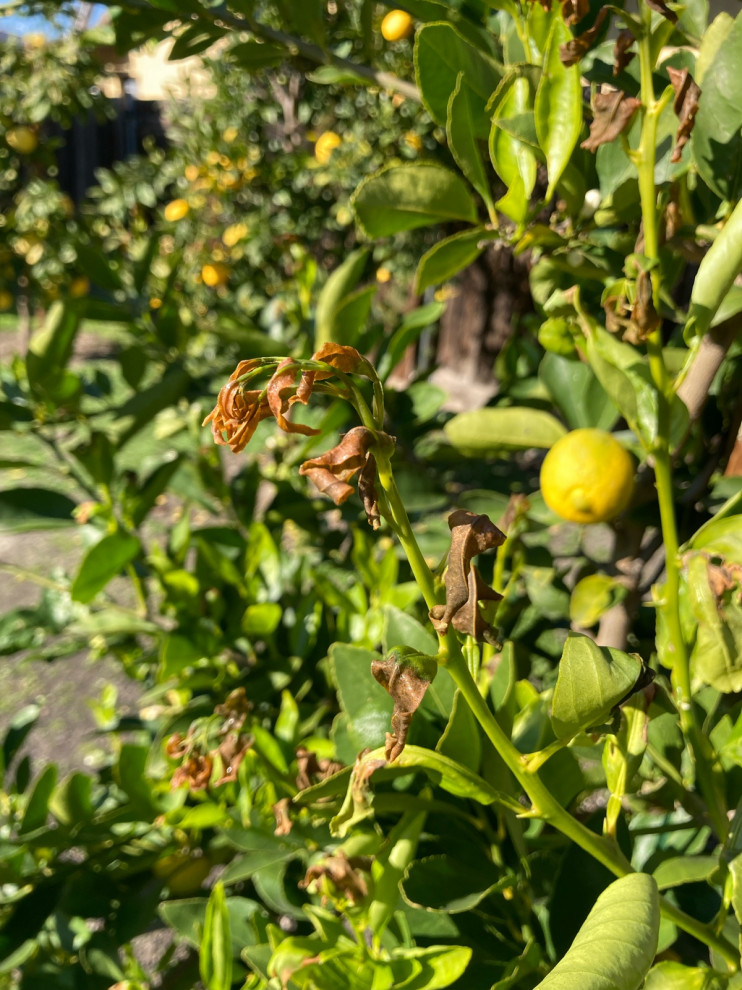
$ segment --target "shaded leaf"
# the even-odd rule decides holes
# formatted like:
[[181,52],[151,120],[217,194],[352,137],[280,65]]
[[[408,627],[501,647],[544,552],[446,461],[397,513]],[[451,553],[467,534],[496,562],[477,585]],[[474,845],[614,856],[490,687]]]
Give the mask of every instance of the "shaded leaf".
[[607,93],[595,93],[593,100],[593,106],[594,118],[591,124],[589,137],[581,143],[581,147],[594,152],[603,144],[609,144],[616,140],[627,127],[636,111],[641,105],[641,101],[634,97],[628,97],[620,90]]
[[84,603],[89,602],[116,576],[139,555],[141,548],[139,538],[120,531],[105,536],[87,552],[81,564],[70,591],[72,599]]
[[437,662],[434,657],[422,654],[409,647],[399,646],[392,649],[388,656],[382,661],[372,661],[371,668],[374,678],[383,686],[395,703],[391,721],[392,733],[386,735],[385,754],[387,760],[392,761],[400,755],[405,746],[410,723],[438,669]]
[[679,70],[669,66],[667,71],[675,93],[673,108],[680,121],[676,136],[676,141],[671,157],[671,163],[680,161],[683,148],[688,141],[693,128],[698,109],[701,92],[700,88],[693,79],[687,68]]

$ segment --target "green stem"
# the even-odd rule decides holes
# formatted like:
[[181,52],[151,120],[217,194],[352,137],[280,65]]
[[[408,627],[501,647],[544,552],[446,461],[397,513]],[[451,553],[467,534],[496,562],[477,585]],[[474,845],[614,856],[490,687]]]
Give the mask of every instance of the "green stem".
[[[682,730],[691,747],[699,786],[718,836],[724,842],[728,826],[723,800],[713,778],[710,745],[702,736],[696,723],[692,700],[689,656],[682,632],[679,601],[680,582],[679,545],[675,514],[670,441],[671,412],[670,401],[672,386],[663,357],[661,332],[659,328],[650,334],[647,343],[650,374],[657,390],[658,402],[657,439],[653,450],[655,475],[666,560],[666,580],[664,600],[661,605],[668,633],[668,657],[663,658],[669,667]],[[657,262],[659,255],[657,212],[657,195],[654,178],[658,119],[663,103],[654,99],[650,29],[651,11],[646,3],[643,7],[645,31],[639,41],[641,92],[644,114],[639,148],[636,156],[644,238],[644,252],[650,262]],[[654,265],[651,274],[655,306],[658,306],[660,287],[659,265]]]
[[439,602],[436,594],[433,574],[419,548],[403,503],[395,482],[388,457],[381,453],[376,453],[376,459],[379,481],[387,499],[391,516],[391,523],[405,551],[415,579],[422,593],[428,609],[432,609]]

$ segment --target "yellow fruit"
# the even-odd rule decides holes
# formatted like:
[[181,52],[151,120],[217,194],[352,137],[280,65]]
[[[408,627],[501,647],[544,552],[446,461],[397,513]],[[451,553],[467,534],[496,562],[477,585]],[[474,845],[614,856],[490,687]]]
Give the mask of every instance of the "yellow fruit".
[[317,161],[321,164],[327,164],[331,157],[332,153],[342,142],[341,138],[335,131],[326,131],[320,135],[315,144],[314,154]]
[[149,305],[150,309],[159,309],[162,305],[162,300],[157,297],[152,297],[149,301]]
[[380,283],[385,283],[389,282],[392,276],[391,272],[388,268],[384,267],[380,267],[376,272],[376,280]]
[[197,165],[189,164],[184,171],[185,178],[190,182],[195,182],[198,178],[201,173]]
[[248,233],[248,229],[246,224],[240,223],[233,224],[226,228],[222,236],[222,240],[225,246],[232,249],[238,242],[246,237]]
[[0,290],[0,311],[5,311],[9,309],[13,306],[14,298],[10,292],[6,290]]
[[391,42],[397,41],[408,37],[413,33],[414,27],[412,18],[406,11],[396,9],[389,12],[383,19],[381,25],[381,33],[384,39]]
[[19,154],[28,155],[32,154],[38,146],[38,140],[35,132],[32,128],[25,126],[19,126],[9,129],[6,133],[5,138],[8,145]]
[[239,133],[238,128],[231,126],[224,130],[222,137],[225,143],[229,144],[235,141]]
[[613,435],[600,429],[586,428],[572,431],[557,441],[548,453],[543,463],[540,476],[541,490],[547,505],[564,520],[581,523],[596,523],[611,520],[626,508],[632,496],[634,481],[634,466],[629,454]]
[[205,264],[202,268],[201,273],[201,277],[203,281],[207,286],[212,287],[225,286],[229,278],[229,269],[227,265],[219,262],[211,264]]
[[72,280],[69,287],[69,293],[72,298],[80,298],[88,295],[90,291],[90,282],[88,278],[83,275]]
[[180,198],[170,202],[165,206],[164,213],[165,220],[169,222],[175,222],[181,220],[188,214],[190,207],[186,200]]
[[421,137],[416,133],[411,131],[404,134],[404,141],[409,147],[416,151],[422,150],[423,144]]

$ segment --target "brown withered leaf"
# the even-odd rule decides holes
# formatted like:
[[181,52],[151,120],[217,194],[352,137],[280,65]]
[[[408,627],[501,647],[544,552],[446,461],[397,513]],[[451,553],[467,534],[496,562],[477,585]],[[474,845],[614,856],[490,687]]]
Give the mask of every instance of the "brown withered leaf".
[[214,784],[216,786],[232,781],[236,781],[239,768],[244,758],[245,754],[251,746],[253,741],[251,737],[234,732],[230,732],[219,745],[220,746],[209,755],[213,757],[217,752],[220,757],[222,764],[222,774]]
[[689,139],[698,109],[701,90],[690,74],[687,68],[680,70],[668,66],[668,74],[675,93],[673,108],[680,121],[676,136],[676,140],[671,157],[671,162],[677,162],[681,160],[682,150]]
[[435,660],[406,647],[399,647],[392,650],[383,661],[372,661],[371,668],[374,678],[380,683],[393,699],[394,707],[391,720],[392,732],[386,734],[385,754],[388,761],[394,761],[404,750],[411,721],[437,671],[437,664]]
[[365,466],[370,446],[377,440],[376,435],[366,427],[358,426],[347,432],[337,446],[317,457],[304,462],[298,470],[301,475],[309,477],[320,491],[332,499],[336,505],[342,505],[353,492],[353,487],[346,483]]
[[607,7],[601,7],[593,26],[578,36],[561,45],[559,50],[560,58],[564,66],[569,67],[577,63],[592,46],[608,13]]
[[[330,365],[342,373],[356,373],[367,374],[370,368],[369,362],[353,347],[332,342],[325,342],[312,356],[311,360],[320,361]],[[315,382],[325,380],[331,377],[333,373],[315,370],[305,370],[302,374],[300,382],[295,394],[289,401],[297,401],[307,404]]]
[[179,759],[183,757],[188,749],[188,741],[181,734],[177,732],[168,738],[165,748],[166,754],[172,759]]
[[211,756],[194,753],[185,760],[181,766],[176,769],[171,781],[171,788],[176,789],[182,786],[187,785],[191,791],[203,790],[207,788],[213,768],[213,762]]
[[226,384],[220,390],[215,407],[204,420],[202,426],[211,423],[212,436],[218,445],[228,445],[233,452],[237,453],[243,449],[252,437],[259,423],[271,415],[271,410],[264,391],[247,389],[244,382],[236,380],[253,366],[256,362],[241,361]]
[[501,645],[495,632],[481,613],[478,603],[482,601],[489,601],[498,602],[502,600],[502,596],[487,585],[476,567],[472,565],[469,572],[468,581],[469,592],[467,600],[452,618],[451,623],[456,630],[462,633],[474,637],[479,643],[483,640],[495,646]]
[[590,9],[590,5],[589,0],[564,0],[562,7],[562,15],[566,24],[570,25],[578,23],[586,16]]
[[634,97],[627,97],[623,91],[616,90],[608,93],[596,93],[593,102],[594,119],[591,123],[589,137],[581,143],[581,147],[594,152],[603,144],[612,142],[626,129],[634,114],[641,105],[641,101]]
[[636,298],[631,313],[631,320],[634,330],[635,344],[644,341],[660,324],[660,317],[655,308],[653,298],[653,287],[650,273],[644,270],[639,270],[636,281]]
[[635,36],[630,29],[624,29],[618,35],[614,45],[614,54],[613,77],[617,76],[630,62],[634,58],[636,53],[629,51],[635,40]]
[[251,706],[247,699],[244,686],[232,690],[223,703],[215,706],[214,713],[221,716],[225,719],[219,733],[225,734],[231,731],[240,729],[244,723]]
[[291,805],[291,799],[287,797],[281,799],[273,805],[273,809],[276,825],[273,835],[280,836],[288,835],[291,831],[293,824],[289,816],[289,809]]
[[375,486],[376,468],[376,462],[373,454],[369,453],[364,466],[358,478],[358,490],[369,525],[375,530],[379,529],[381,521],[378,503],[378,494]]
[[305,790],[314,784],[313,777],[321,781],[343,769],[344,764],[327,758],[318,758],[317,754],[303,747],[298,747],[296,751],[297,767],[296,787],[300,790]]
[[429,616],[436,631],[442,635],[446,633],[450,624],[460,631],[473,635],[472,629],[476,629],[482,637],[485,628],[494,636],[488,624],[474,620],[478,610],[477,602],[492,597],[497,594],[490,589],[491,594],[485,596],[482,592],[483,582],[476,572],[472,577],[471,559],[478,554],[501,545],[505,540],[505,536],[486,515],[480,515],[464,510],[455,510],[449,517],[448,521],[452,536],[447,568],[444,579],[446,591],[446,602],[431,609]]
[[280,428],[286,432],[310,436],[319,435],[321,431],[302,424],[292,423],[286,419],[286,414],[292,404],[292,400],[296,401],[296,385],[297,369],[290,366],[295,363],[291,358],[287,358],[278,364],[276,370],[267,387],[267,399],[270,409]]
[[320,863],[311,865],[307,870],[304,879],[297,885],[304,890],[317,881],[326,878],[332,886],[352,903],[356,904],[363,900],[368,894],[368,886],[361,872],[370,873],[372,862],[370,857],[358,856],[348,857],[343,850],[338,850],[335,854],[328,856]]
[[647,0],[647,5],[673,23],[677,22],[678,18],[677,14],[667,6],[664,0]]
[[726,592],[736,591],[738,600],[742,603],[742,565],[726,561],[722,564],[707,563],[708,579],[711,590],[720,607]]

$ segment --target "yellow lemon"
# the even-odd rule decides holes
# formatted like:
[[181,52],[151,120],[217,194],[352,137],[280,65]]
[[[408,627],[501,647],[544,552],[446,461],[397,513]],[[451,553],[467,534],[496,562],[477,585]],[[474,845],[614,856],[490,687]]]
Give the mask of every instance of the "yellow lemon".
[[69,287],[69,293],[72,298],[80,298],[88,295],[90,291],[90,280],[85,276],[79,276],[72,280]]
[[9,146],[18,153],[24,155],[29,155],[33,153],[38,146],[38,140],[35,131],[31,128],[27,126],[18,126],[7,130],[5,137],[6,141]]
[[380,283],[386,283],[390,281],[392,276],[391,272],[388,268],[384,267],[379,267],[376,272],[376,280]]
[[222,137],[225,143],[229,144],[234,142],[238,136],[239,132],[237,127],[231,126],[224,130]]
[[326,131],[320,135],[315,144],[314,154],[317,161],[321,164],[327,164],[331,157],[332,153],[342,142],[341,138],[335,131]]
[[185,178],[190,182],[195,182],[199,178],[200,172],[199,167],[193,164],[186,165],[184,172]]
[[167,204],[164,209],[164,216],[166,221],[171,222],[175,222],[181,220],[188,214],[190,207],[185,199],[180,198],[172,201]]
[[396,9],[389,12],[383,19],[381,25],[381,33],[383,38],[388,41],[393,42],[409,37],[413,32],[414,28],[413,19],[406,11]]
[[216,262],[212,264],[206,264],[202,267],[201,276],[203,283],[210,287],[216,287],[226,285],[229,278],[229,269],[227,265],[220,262]]
[[14,298],[10,292],[6,290],[0,290],[0,311],[4,311],[8,310],[13,306]]
[[157,297],[152,297],[149,301],[149,308],[155,310],[161,308],[162,304],[162,300]]
[[225,246],[232,249],[238,242],[246,237],[248,233],[248,229],[246,224],[241,222],[230,225],[226,228],[222,236],[222,240]]
[[626,508],[632,496],[634,481],[634,466],[629,454],[613,435],[603,430],[591,428],[573,430],[557,441],[549,451],[543,463],[540,476],[541,490],[547,505],[564,520],[581,523],[595,523],[611,520]]

